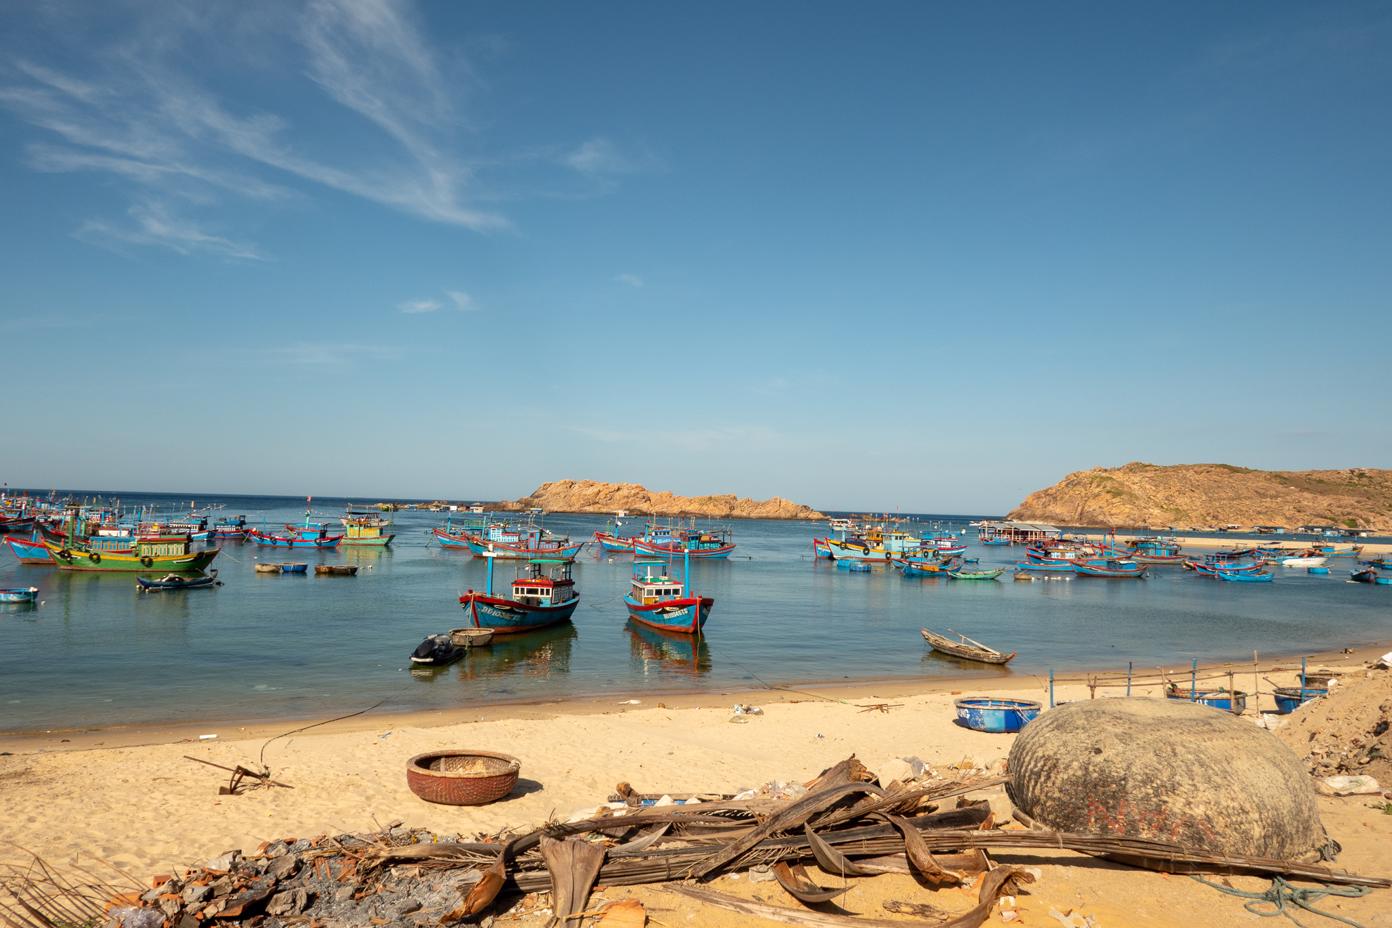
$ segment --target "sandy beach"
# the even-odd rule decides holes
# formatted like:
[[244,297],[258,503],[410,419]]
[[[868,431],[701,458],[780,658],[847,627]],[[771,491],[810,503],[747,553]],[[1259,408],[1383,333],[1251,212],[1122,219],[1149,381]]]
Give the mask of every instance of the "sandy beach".
[[[575,703],[479,707],[479,711],[400,716],[363,716],[265,743],[295,725],[209,726],[39,734],[0,740],[0,785],[7,813],[0,822],[0,856],[15,860],[20,847],[65,866],[104,860],[142,878],[201,862],[231,848],[251,849],[278,837],[376,830],[396,820],[444,834],[488,834],[566,817],[604,801],[621,780],[644,792],[732,791],[776,780],[802,781],[854,753],[873,770],[897,757],[916,756],[937,767],[990,768],[1006,757],[1012,737],[974,732],[953,724],[952,700],[971,691],[944,687],[898,685],[720,694],[633,702],[621,696]],[[1049,908],[1094,915],[1100,925],[1165,925],[1224,926],[1251,921],[1237,900],[1189,880],[1090,862],[1066,854],[999,854],[1041,868],[1043,877],[1031,896],[1020,896],[1021,925],[1046,924]],[[522,759],[522,782],[510,799],[483,808],[459,808],[422,803],[405,786],[404,765],[412,755],[443,746],[466,746],[510,753]],[[1320,800],[1325,824],[1346,849],[1337,864],[1357,872],[1392,876],[1392,817],[1375,810],[1367,797]],[[720,915],[651,887],[606,892],[608,900],[636,894],[662,924],[758,924],[742,916]],[[925,892],[904,876],[862,880],[844,902],[846,910],[883,917],[883,899],[922,899]],[[228,775],[186,758],[254,766],[264,751],[265,764],[292,789],[256,789],[234,797],[217,795]],[[1392,925],[1387,891],[1329,906],[1368,925]],[[1047,701],[1046,682],[1023,675],[1005,686],[973,684],[975,692],[1005,692]],[[788,905],[779,888],[726,877],[716,887]],[[1368,654],[1330,655],[1311,665],[1361,672]],[[1089,699],[1093,692],[1083,682],[1059,684],[1058,701]],[[933,904],[966,909],[970,892],[938,891]],[[1256,672],[1284,685],[1293,675],[1267,664]],[[734,717],[735,702],[759,705],[763,715]],[[1137,687],[1137,695],[1159,695],[1158,686]],[[1124,694],[1122,690],[1101,688],[1097,698]],[[1254,879],[1233,881],[1253,889],[1265,885]]]

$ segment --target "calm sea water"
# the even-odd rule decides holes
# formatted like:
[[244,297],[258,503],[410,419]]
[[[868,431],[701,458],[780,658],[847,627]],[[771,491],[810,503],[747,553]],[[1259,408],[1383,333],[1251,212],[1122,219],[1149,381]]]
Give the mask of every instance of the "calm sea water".
[[[485,562],[434,545],[428,529],[444,520],[442,513],[395,513],[397,538],[390,549],[295,553],[294,560],[360,565],[357,578],[255,574],[256,558],[288,559],[250,544],[226,543],[215,564],[225,585],[219,589],[140,595],[131,576],[72,573],[18,565],[5,548],[0,554],[0,584],[41,587],[40,607],[0,606],[0,732],[132,722],[293,718],[333,715],[385,700],[387,709],[443,708],[514,699],[553,699],[581,695],[708,690],[759,685],[976,674],[993,677],[1082,668],[1184,666],[1192,658],[1249,658],[1252,651],[1292,653],[1386,640],[1392,630],[1392,588],[1342,582],[1352,561],[1340,561],[1327,578],[1285,570],[1272,585],[1225,584],[1173,568],[1156,568],[1147,582],[1088,579],[1032,583],[908,579],[884,569],[852,574],[811,558],[810,540],[824,524],[751,521],[735,523],[736,556],[727,562],[693,562],[693,587],[717,600],[704,641],[693,642],[631,627],[622,604],[632,558],[585,549],[574,571],[582,601],[571,625],[502,641],[438,672],[410,671],[407,656],[425,635],[463,624],[458,594],[485,584]],[[1021,654],[1008,670],[976,667],[929,653],[917,632],[922,626],[959,631]],[[227,511],[272,526],[303,518],[303,500],[226,496]],[[545,526],[580,539],[605,524],[600,516],[548,515]],[[1012,564],[1021,551],[970,545],[986,566]],[[343,501],[315,500],[316,511],[327,518],[342,512]],[[512,567],[499,561],[496,582],[501,587],[512,577]],[[964,527],[968,517],[931,517]]]

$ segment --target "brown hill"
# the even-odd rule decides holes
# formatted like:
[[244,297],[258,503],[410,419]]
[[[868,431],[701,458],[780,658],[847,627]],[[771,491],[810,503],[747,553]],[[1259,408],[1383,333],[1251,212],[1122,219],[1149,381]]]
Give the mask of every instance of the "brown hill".
[[1362,469],[1311,471],[1264,471],[1218,464],[1160,466],[1135,462],[1119,468],[1100,468],[1072,473],[1053,486],[1030,494],[1008,517],[1015,519],[1085,526],[1196,527],[1235,524],[1244,526],[1265,525],[1293,527],[1308,524],[1366,528],[1392,527],[1392,470]]
[[620,510],[636,515],[679,516],[694,516],[714,518],[752,518],[821,520],[825,515],[809,507],[776,497],[761,501],[739,498],[732,494],[691,497],[679,496],[666,491],[653,492],[640,485],[631,483],[608,483],[585,480],[563,480],[544,483],[528,496],[507,504],[503,508],[520,510],[538,506],[548,511],[561,512],[593,512],[610,513]]

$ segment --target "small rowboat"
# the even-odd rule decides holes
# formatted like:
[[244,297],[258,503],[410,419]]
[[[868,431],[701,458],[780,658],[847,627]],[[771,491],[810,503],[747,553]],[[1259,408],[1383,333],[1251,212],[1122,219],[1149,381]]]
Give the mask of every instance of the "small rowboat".
[[1282,567],[1321,567],[1326,565],[1327,561],[1327,556],[1299,556],[1283,558],[1280,562]]
[[321,576],[355,576],[359,569],[357,565],[334,565],[320,564],[315,566],[315,574]]
[[38,587],[29,587],[27,588],[0,588],[0,603],[32,603],[36,601],[39,591]]
[[1273,690],[1278,714],[1290,714],[1297,706],[1316,698],[1328,695],[1328,688],[1314,688],[1308,686],[1304,687],[1280,687]]
[[194,577],[185,577],[175,574],[170,574],[158,579],[150,579],[142,577],[136,577],[138,592],[157,592],[218,587],[222,584],[217,579],[217,570],[213,569],[207,575]]
[[1353,582],[1370,583],[1375,583],[1380,579],[1376,569],[1370,568],[1350,572],[1350,579]]
[[1270,582],[1274,581],[1274,574],[1265,570],[1241,571],[1216,570],[1215,574],[1222,581],[1247,583]]
[[951,656],[983,663],[1002,665],[1007,663],[1016,656],[1016,652],[1002,653],[992,648],[958,633],[959,641],[955,641],[931,631],[926,628],[921,628],[921,634],[934,650]]
[[1112,558],[1099,558],[1085,561],[1081,560],[1075,562],[1075,571],[1079,576],[1098,577],[1116,579],[1144,579],[1147,574],[1147,568],[1132,561]]
[[977,570],[972,571],[960,569],[947,571],[948,575],[955,580],[995,580],[1004,573],[1005,568],[993,568],[995,569]]
[[1241,691],[1230,692],[1226,690],[1200,691],[1194,693],[1187,689],[1181,689],[1172,683],[1166,690],[1166,697],[1171,700],[1192,702],[1236,714],[1244,714],[1246,707],[1246,694]]
[[308,565],[303,563],[258,563],[255,567],[256,572],[267,573],[298,574],[306,574]]
[[450,638],[453,644],[462,648],[484,647],[490,644],[494,635],[491,629],[468,627],[451,629]]
[[957,699],[954,703],[958,722],[969,729],[993,733],[1014,733],[1019,731],[1029,722],[1037,717],[1042,707],[1037,701],[1000,697],[975,697]]

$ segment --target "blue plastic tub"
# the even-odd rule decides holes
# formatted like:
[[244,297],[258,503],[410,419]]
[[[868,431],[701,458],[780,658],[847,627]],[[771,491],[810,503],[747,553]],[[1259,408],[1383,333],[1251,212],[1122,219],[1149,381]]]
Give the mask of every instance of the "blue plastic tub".
[[956,699],[954,703],[958,721],[969,729],[993,733],[1014,733],[1019,731],[1029,722],[1036,718],[1041,710],[1041,702],[1003,697],[973,697]]
[[1169,699],[1183,701],[1190,701],[1213,708],[1233,713],[1240,714],[1244,713],[1246,708],[1246,694],[1240,691],[1234,693],[1226,691],[1198,691],[1191,700],[1190,691],[1176,689],[1166,694]]
[[1328,691],[1326,688],[1298,687],[1284,687],[1275,689],[1274,694],[1278,714],[1289,714],[1298,706],[1315,698],[1327,695]]
[[1330,571],[1329,567],[1319,566],[1307,567],[1307,573],[1315,575],[1328,575]]
[[865,562],[861,561],[842,559],[837,559],[836,564],[839,569],[847,570],[853,572],[871,572],[871,565]]

